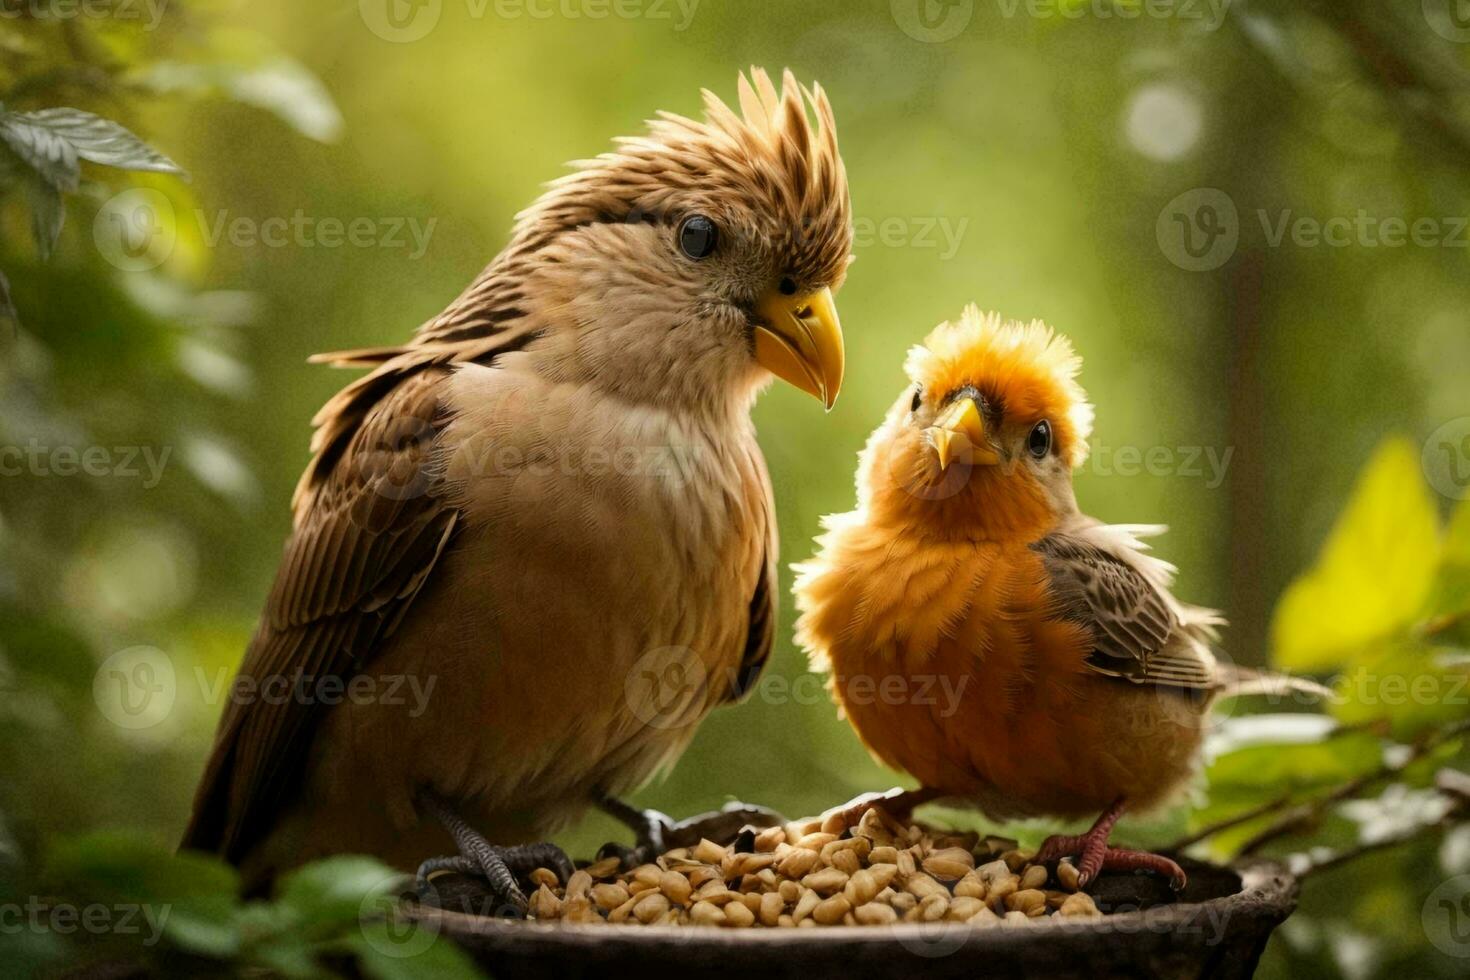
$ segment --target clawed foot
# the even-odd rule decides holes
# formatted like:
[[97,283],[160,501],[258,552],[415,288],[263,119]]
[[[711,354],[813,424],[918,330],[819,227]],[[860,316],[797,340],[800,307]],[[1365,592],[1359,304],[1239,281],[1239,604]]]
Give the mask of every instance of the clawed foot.
[[626,868],[649,862],[670,849],[695,846],[703,837],[722,844],[733,841],[744,827],[771,827],[786,823],[785,818],[774,810],[759,805],[731,802],[721,809],[678,821],[657,810],[640,810],[612,796],[602,795],[595,800],[599,807],[634,831],[637,842],[632,848],[613,842],[606,844],[598,853],[599,859],[617,855]]
[[857,826],[870,810],[879,809],[894,820],[900,822],[908,821],[916,807],[940,798],[943,794],[936,790],[921,788],[914,790],[905,790],[896,787],[888,791],[863,794],[823,814],[822,828],[829,832],[836,832]]
[[514,918],[524,918],[529,903],[517,879],[526,879],[535,869],[544,867],[554,872],[564,884],[574,871],[573,863],[559,847],[548,842],[508,846],[492,845],[439,799],[425,799],[425,807],[436,815],[453,837],[459,850],[457,855],[432,858],[420,864],[416,878],[418,892],[421,897],[431,892],[430,876],[440,872],[452,872],[485,880],[497,909]]
[[1173,890],[1180,893],[1188,883],[1185,873],[1175,861],[1162,855],[1110,846],[1108,840],[1113,827],[1123,810],[1123,801],[1119,800],[1109,807],[1089,831],[1081,835],[1054,835],[1044,841],[1035,859],[1037,864],[1049,864],[1068,856],[1077,858],[1078,888],[1085,888],[1102,870],[1125,871],[1147,871],[1167,877]]

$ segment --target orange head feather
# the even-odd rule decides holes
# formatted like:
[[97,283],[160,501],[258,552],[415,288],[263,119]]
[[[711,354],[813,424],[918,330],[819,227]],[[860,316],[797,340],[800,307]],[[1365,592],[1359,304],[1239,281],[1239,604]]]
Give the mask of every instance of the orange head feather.
[[861,503],[873,513],[941,529],[947,534],[978,538],[1039,537],[1076,506],[1071,489],[1071,470],[1085,461],[1093,411],[1076,379],[1082,363],[1067,340],[1039,320],[1027,324],[980,312],[972,304],[957,322],[942,324],[910,352],[905,368],[912,384],[894,404],[864,451],[859,483]]

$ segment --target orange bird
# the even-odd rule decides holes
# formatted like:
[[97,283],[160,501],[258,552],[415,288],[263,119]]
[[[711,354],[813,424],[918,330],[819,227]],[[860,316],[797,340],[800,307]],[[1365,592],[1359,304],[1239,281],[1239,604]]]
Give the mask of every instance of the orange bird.
[[[798,637],[817,669],[829,671],[833,698],[876,758],[915,777],[922,788],[885,799],[884,808],[901,812],[934,798],[964,798],[996,818],[1037,815],[1075,818],[1103,813],[1081,837],[1055,836],[1043,843],[1039,861],[1075,855],[1084,885],[1104,869],[1158,871],[1182,888],[1184,872],[1167,857],[1109,847],[1109,833],[1124,809],[1147,810],[1173,799],[1194,771],[1207,711],[1219,696],[1290,687],[1323,692],[1310,682],[1240,670],[1218,660],[1212,648],[1220,615],[1179,601],[1170,593],[1174,567],[1149,555],[1139,539],[1163,528],[1103,524],[1078,510],[1071,472],[1085,460],[1093,411],[1076,379],[1081,364],[1068,341],[1042,323],[1004,322],[971,306],[957,324],[943,324],[911,352],[905,367],[912,383],[893,405],[860,456],[857,510],[827,518],[817,557],[797,567]],[[848,808],[853,818],[876,801],[868,796]]]

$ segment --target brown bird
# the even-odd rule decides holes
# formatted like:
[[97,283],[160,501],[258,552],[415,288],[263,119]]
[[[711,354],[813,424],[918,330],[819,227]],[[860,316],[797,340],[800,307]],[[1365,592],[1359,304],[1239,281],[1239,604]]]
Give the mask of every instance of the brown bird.
[[[540,840],[596,803],[633,825],[647,847],[672,830],[665,817],[618,802],[679,756],[708,710],[742,696],[769,657],[774,626],[776,537],[771,490],[748,410],[773,373],[832,406],[843,377],[843,343],[833,299],[850,262],[851,212],[830,104],[820,88],[802,89],[788,71],[779,92],[761,70],[739,79],[740,116],[706,91],[704,122],[669,114],[558,180],[518,219],[508,246],[450,307],[401,346],[322,355],[318,360],[374,369],[341,391],[315,417],[314,457],[295,492],[293,529],[268,603],[222,718],[183,846],[222,853],[256,885],[295,865],[333,852],[369,853],[408,870],[432,853],[458,853],[421,866],[483,873],[514,906],[525,907],[511,872],[565,857],[553,849],[500,846]],[[657,682],[673,667],[678,687]]]
[[1076,855],[1083,884],[1105,868],[1159,870],[1182,888],[1185,874],[1170,858],[1107,846],[1112,827],[1125,807],[1146,811],[1174,798],[1193,772],[1209,708],[1221,696],[1261,691],[1328,693],[1309,681],[1241,670],[1221,659],[1215,647],[1218,613],[1183,603],[1170,593],[1174,568],[1150,555],[1140,539],[1163,528],[1106,525],[1078,509],[1071,472],[1085,460],[1093,412],[1075,378],[1081,366],[1069,343],[1040,322],[1008,323],[970,307],[958,323],[940,325],[908,359],[909,384],[872,436],[859,461],[857,510],[827,518],[818,556],[798,568],[798,640],[810,651],[815,669],[831,671],[831,687],[843,712],[876,758],[919,779],[920,789],[885,798],[864,798],[845,809],[850,820],[877,802],[900,812],[937,797],[973,802],[994,817],[1048,815],[1072,819],[1103,812],[1087,834],[1049,838],[1038,859]]

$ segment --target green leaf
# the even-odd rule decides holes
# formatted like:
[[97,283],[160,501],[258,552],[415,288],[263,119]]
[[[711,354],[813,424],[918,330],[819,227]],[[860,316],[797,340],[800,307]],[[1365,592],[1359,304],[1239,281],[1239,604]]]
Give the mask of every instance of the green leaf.
[[40,179],[33,179],[30,186],[32,230],[38,252],[43,261],[48,260],[53,253],[64,224],[65,206],[60,190]]
[[423,950],[417,949],[418,935],[405,942],[388,930],[400,928],[384,922],[365,924],[361,935],[349,942],[349,948],[356,954],[363,973],[374,980],[417,980],[424,977],[433,977],[439,980],[480,980],[483,976],[468,955],[450,940],[438,937]]
[[217,95],[270,112],[301,134],[320,142],[332,142],[339,138],[343,127],[343,120],[339,109],[318,78],[298,62],[280,55],[272,55],[251,63],[225,63],[195,64],[179,62],[159,62],[139,75],[139,82],[161,93],[188,93],[192,95]]
[[80,169],[76,148],[62,135],[32,121],[24,114],[5,112],[0,118],[0,140],[18,157],[56,191],[69,193],[76,190],[79,181]]
[[282,883],[277,894],[277,904],[297,916],[301,924],[314,930],[357,922],[367,910],[372,912],[380,899],[396,893],[405,880],[405,875],[372,858],[345,855],[328,858],[305,866],[291,873]]
[[127,170],[183,174],[183,170],[167,157],[152,148],[129,130],[117,123],[78,109],[58,107],[28,113],[12,114],[10,118],[22,120],[27,126],[40,129],[69,144],[77,157],[106,166]]
[[1436,586],[1432,608],[1436,617],[1463,618],[1470,614],[1470,497],[1459,503],[1452,516],[1445,544],[1443,565]]
[[1435,504],[1423,482],[1418,454],[1405,438],[1391,438],[1381,445],[1359,479],[1349,502],[1331,532],[1315,566],[1288,587],[1276,609],[1271,631],[1276,663],[1285,668],[1306,671],[1332,670],[1355,660],[1371,643],[1402,631],[1424,612],[1440,561],[1441,545]]
[[3,271],[0,271],[0,320],[8,320],[14,328],[18,328],[20,322],[18,312],[13,303],[11,295],[9,282]]

